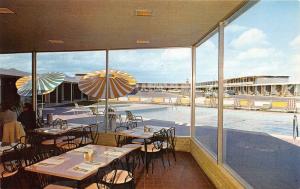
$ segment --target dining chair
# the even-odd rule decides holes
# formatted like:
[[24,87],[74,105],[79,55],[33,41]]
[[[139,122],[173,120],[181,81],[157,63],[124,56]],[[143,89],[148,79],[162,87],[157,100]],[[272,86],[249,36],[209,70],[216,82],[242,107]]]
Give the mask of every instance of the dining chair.
[[97,136],[93,134],[92,127],[95,125],[89,125],[88,127],[84,127],[79,133],[80,133],[79,137],[77,137],[75,141],[76,141],[76,142],[80,147],[90,144],[95,144],[95,139]]
[[146,144],[146,148],[148,149],[145,149],[145,145],[142,146],[141,151],[144,153],[141,153],[143,161],[144,163],[144,156],[146,152],[147,158],[147,162],[145,162],[147,167],[148,167],[151,162],[152,169],[152,173],[153,173],[154,167],[154,160],[159,159],[161,159],[164,169],[165,167],[163,153],[163,141],[164,143],[166,136],[166,132],[163,130],[161,130],[157,132],[154,132],[150,143]]
[[22,167],[22,163],[21,161],[22,157],[19,150],[14,147],[9,148],[11,149],[4,150],[1,156],[1,160],[0,169],[1,175],[0,179],[1,181],[1,187],[4,188],[19,188],[21,185],[19,181],[20,181],[19,174],[18,174],[21,167]]
[[170,153],[172,154],[175,161],[176,161],[176,156],[175,147],[176,143],[175,136],[175,127],[172,127],[166,130],[165,129],[161,131],[165,132],[165,138],[162,145],[163,155],[167,155],[167,160],[170,167]]
[[85,188],[86,189],[112,189],[116,178],[117,168],[118,163],[119,165],[119,159],[115,159],[108,165],[99,168],[95,177],[94,178],[94,182]]
[[129,138],[125,136],[119,134],[117,133],[125,130],[128,130],[128,128],[123,126],[118,126],[115,130],[115,138],[116,146],[119,147],[120,147],[129,143],[130,143],[129,140]]

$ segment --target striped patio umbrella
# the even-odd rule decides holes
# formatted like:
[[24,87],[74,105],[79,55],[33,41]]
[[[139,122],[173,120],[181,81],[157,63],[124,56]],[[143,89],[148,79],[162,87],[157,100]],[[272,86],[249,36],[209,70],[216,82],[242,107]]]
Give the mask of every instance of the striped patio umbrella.
[[[37,87],[37,93],[38,95],[42,95],[47,94],[51,92],[59,85],[64,81],[65,76],[63,73],[55,72],[50,72],[52,73],[47,73],[38,75],[36,79]],[[32,77],[30,76],[26,76],[21,78],[16,81],[16,88],[18,89],[17,91],[20,96],[32,96]]]
[[[115,70],[109,70],[108,77],[108,97],[109,99],[116,98],[123,96],[132,92],[135,87],[136,83],[136,81],[134,77],[124,72],[119,71]],[[98,99],[105,99],[106,97],[106,73],[105,69],[100,71],[96,71],[96,72],[89,73],[82,77],[79,82],[79,88],[82,92],[91,97]]]

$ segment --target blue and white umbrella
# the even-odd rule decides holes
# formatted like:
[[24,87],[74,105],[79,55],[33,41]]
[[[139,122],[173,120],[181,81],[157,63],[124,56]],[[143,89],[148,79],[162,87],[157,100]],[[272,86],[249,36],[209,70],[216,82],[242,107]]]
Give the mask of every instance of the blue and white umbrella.
[[[37,75],[36,81],[37,87],[36,85],[38,95],[42,95],[47,94],[51,92],[64,81],[65,76],[63,73],[57,72],[50,72],[52,73],[48,73]],[[30,76],[26,76],[17,80],[16,83],[17,93],[21,96],[32,96],[32,77]]]

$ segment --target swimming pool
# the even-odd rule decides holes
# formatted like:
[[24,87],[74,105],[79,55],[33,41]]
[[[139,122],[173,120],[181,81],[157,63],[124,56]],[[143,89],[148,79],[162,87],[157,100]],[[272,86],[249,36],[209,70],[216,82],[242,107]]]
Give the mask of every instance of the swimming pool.
[[[224,128],[236,129],[241,130],[249,131],[262,132],[269,134],[273,134],[286,135],[291,136],[293,131],[293,120],[294,114],[290,113],[273,112],[253,111],[242,110],[224,109]],[[132,110],[133,113],[141,115],[147,119],[152,119],[168,121],[172,121],[179,125],[183,125],[190,126],[190,107],[184,106],[168,106],[166,107],[161,107],[150,109]],[[208,126],[217,127],[217,108],[212,108],[196,107],[196,126]],[[300,116],[298,113],[297,115],[299,118]]]

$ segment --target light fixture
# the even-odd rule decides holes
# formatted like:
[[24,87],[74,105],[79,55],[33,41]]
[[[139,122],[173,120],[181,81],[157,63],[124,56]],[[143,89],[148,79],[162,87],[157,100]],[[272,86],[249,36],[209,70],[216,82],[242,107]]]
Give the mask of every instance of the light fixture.
[[53,44],[63,44],[65,42],[63,40],[59,40],[51,39],[53,40],[49,40],[47,41]]
[[136,40],[136,43],[139,44],[149,44],[151,42],[148,40]]
[[152,11],[147,9],[136,9],[136,16],[152,16]]
[[14,14],[14,12],[7,8],[1,8],[0,6],[0,14]]

